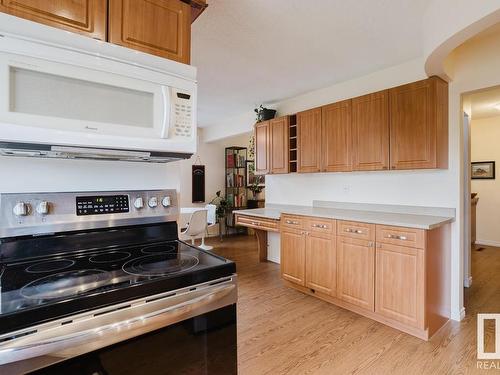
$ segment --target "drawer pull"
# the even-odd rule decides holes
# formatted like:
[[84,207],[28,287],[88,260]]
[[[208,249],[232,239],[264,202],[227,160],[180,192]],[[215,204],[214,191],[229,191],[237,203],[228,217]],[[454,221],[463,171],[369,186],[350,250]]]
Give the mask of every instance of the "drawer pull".
[[251,224],[256,226],[260,226],[260,223],[258,222],[251,222]]
[[348,228],[344,230],[346,231],[345,232],[351,233],[362,234],[363,234],[363,231],[358,229],[354,229]]
[[288,224],[297,225],[300,223],[298,221],[286,220],[287,225]]
[[392,239],[403,240],[407,240],[407,237],[405,236],[401,236],[389,234],[387,237],[387,238]]
[[312,226],[313,228],[317,228],[328,229],[328,226],[324,224],[313,224]]

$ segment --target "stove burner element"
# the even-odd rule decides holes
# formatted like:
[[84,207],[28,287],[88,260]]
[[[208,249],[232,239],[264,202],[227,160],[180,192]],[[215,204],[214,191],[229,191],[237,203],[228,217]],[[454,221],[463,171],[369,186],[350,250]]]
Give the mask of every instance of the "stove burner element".
[[70,267],[75,264],[75,260],[63,259],[53,260],[45,261],[33,264],[27,267],[25,271],[29,273],[37,273],[54,272],[62,270]]
[[127,273],[138,276],[163,276],[181,273],[181,272],[185,272],[195,267],[199,263],[199,259],[194,256],[184,254],[172,253],[165,253],[161,254],[156,254],[144,256],[128,261],[123,265],[122,269]]
[[122,261],[130,257],[132,255],[128,252],[121,251],[118,251],[114,252],[104,253],[92,256],[89,259],[90,262],[95,263],[109,263]]
[[21,293],[25,298],[43,300],[60,298],[74,296],[96,289],[108,284],[109,280],[109,273],[96,269],[89,269],[85,270],[80,270],[68,271],[46,276],[30,282],[21,289]]
[[173,252],[177,250],[177,248],[175,245],[167,244],[157,244],[159,245],[154,245],[148,246],[142,249],[141,251],[146,254],[150,254],[165,253]]

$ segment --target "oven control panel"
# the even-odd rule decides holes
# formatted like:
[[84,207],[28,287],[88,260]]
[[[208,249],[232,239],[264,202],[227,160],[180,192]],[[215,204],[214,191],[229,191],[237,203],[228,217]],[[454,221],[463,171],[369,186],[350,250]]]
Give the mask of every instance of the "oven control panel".
[[118,191],[17,193],[0,193],[0,239],[8,237],[30,235],[36,235],[69,231],[103,228],[119,226],[138,225],[177,220],[179,213],[177,192],[173,188],[163,190],[140,190]]
[[115,213],[125,213],[129,212],[129,202],[128,195],[113,195],[107,196],[104,195],[100,196],[76,196],[76,210],[77,216],[88,215],[110,214]]

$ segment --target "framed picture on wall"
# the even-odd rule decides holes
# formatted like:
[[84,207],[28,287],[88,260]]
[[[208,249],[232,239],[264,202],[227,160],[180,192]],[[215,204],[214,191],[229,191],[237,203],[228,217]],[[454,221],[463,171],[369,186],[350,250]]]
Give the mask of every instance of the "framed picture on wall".
[[487,161],[485,162],[472,162],[471,169],[471,178],[474,179],[495,179],[495,161]]
[[247,183],[247,187],[249,187],[253,184],[257,177],[259,180],[259,186],[265,186],[265,176],[263,175],[256,176],[254,173],[255,171],[255,161],[251,160],[250,160],[246,162],[247,164],[247,180],[246,178]]

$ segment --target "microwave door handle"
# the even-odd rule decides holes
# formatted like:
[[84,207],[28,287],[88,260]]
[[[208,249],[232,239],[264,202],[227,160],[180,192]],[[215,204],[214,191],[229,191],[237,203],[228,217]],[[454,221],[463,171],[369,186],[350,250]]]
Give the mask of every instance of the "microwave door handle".
[[52,337],[17,345],[13,344],[4,346],[0,345],[0,366],[17,361],[49,355],[64,359],[76,356],[122,341],[126,340],[181,321],[205,312],[211,311],[234,302],[236,294],[236,283],[214,286],[194,297],[177,304],[164,306],[154,311],[141,315],[122,316],[127,313],[123,311],[118,322],[108,323],[100,326],[97,322],[106,315],[96,316],[96,326],[79,331],[63,334],[65,325],[57,328]]
[[170,88],[166,86],[161,86],[162,99],[163,107],[163,114],[161,128],[161,138],[168,138],[168,136],[171,114],[171,99]]

